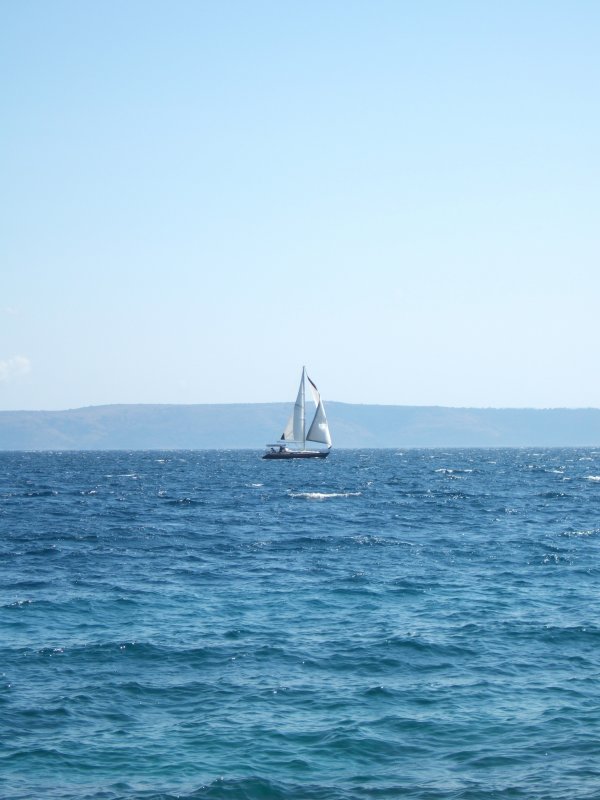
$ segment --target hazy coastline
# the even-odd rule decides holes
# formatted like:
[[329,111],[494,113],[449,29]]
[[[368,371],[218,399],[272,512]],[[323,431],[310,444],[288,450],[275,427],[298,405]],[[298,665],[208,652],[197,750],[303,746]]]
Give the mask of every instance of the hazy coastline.
[[[195,405],[127,404],[96,406],[59,411],[0,411],[0,450],[107,449],[242,449],[263,447],[286,422],[290,403],[262,403],[258,404],[201,404]],[[436,406],[403,406],[365,405],[328,402],[327,409],[336,448],[437,447],[544,447],[595,446],[600,444],[600,408],[564,409],[460,408]]]

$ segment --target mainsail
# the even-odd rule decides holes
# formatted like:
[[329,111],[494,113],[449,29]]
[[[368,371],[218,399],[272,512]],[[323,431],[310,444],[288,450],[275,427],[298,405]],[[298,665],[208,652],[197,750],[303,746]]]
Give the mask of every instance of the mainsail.
[[305,394],[304,371],[303,372],[295,404],[285,429],[280,439],[290,442],[300,442],[304,440],[305,424]]

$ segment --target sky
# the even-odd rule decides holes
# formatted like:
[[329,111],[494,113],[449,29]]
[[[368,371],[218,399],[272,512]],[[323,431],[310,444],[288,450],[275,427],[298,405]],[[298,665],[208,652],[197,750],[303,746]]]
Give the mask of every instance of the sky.
[[211,403],[293,401],[303,363],[327,400],[361,403],[493,407],[600,407],[598,304],[600,293],[600,3],[582,0],[391,0],[289,0],[101,0],[8,0],[0,7],[0,409],[59,409],[111,403]]

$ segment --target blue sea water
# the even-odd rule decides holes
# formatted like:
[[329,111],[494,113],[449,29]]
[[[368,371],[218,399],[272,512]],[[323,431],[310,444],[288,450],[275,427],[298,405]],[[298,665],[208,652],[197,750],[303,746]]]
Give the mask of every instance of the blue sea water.
[[361,800],[365,798],[431,800],[600,798],[600,451],[568,450],[334,451],[327,461],[264,462],[255,451],[0,453],[0,796],[6,800],[149,800],[186,799]]

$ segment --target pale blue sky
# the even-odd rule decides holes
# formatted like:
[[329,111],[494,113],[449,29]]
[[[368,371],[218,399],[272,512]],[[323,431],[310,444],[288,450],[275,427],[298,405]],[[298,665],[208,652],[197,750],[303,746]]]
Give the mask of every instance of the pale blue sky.
[[262,2],[109,2],[7,0],[0,6],[0,408],[63,408],[113,402],[247,402],[293,399],[303,362],[327,399],[367,403],[487,406],[600,406],[598,346],[600,151],[600,3],[579,1]]

